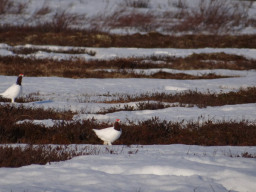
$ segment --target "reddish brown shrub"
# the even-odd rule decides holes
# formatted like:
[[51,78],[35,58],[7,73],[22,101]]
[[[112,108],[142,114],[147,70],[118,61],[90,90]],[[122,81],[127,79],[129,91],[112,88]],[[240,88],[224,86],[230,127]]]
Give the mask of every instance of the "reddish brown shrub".
[[[255,140],[256,134],[256,123],[254,122],[243,121],[239,122],[231,121],[227,122],[223,121],[217,122],[208,121],[203,123],[195,122],[172,122],[162,121],[157,118],[153,118],[145,121],[140,121],[137,125],[132,122],[128,124],[122,124],[122,128],[123,132],[119,140],[116,141],[115,144],[165,144],[170,144],[177,143],[184,144],[207,145],[230,145],[241,146],[246,145],[250,146],[256,144]],[[3,143],[18,143],[16,142],[35,144],[46,144],[50,143],[57,144],[100,144],[103,142],[98,139],[92,130],[94,128],[103,128],[111,126],[109,123],[99,123],[92,119],[90,120],[85,120],[81,122],[71,122],[63,121],[55,124],[52,128],[48,128],[42,125],[35,125],[31,123],[15,124],[15,122],[11,122],[6,119],[1,119],[0,124],[0,141]]]
[[[121,35],[110,34],[105,32],[99,32],[99,26],[95,25],[96,30],[89,30],[67,29],[58,33],[53,30],[55,29],[50,27],[49,23],[48,26],[39,25],[35,26],[12,26],[8,25],[0,26],[0,42],[14,45],[21,44],[41,44],[56,45],[71,46],[94,47],[130,47],[153,48],[163,48],[167,47],[174,48],[191,48],[214,47],[227,48],[225,47],[234,48],[255,48],[256,42],[255,35],[194,35],[172,36],[153,32],[145,34]],[[94,22],[97,24],[98,20]]]
[[237,28],[249,21],[248,20],[248,16],[246,7],[241,4],[237,3],[219,0],[215,0],[207,1],[201,0],[194,10],[183,13],[184,17],[183,21],[182,21],[177,25],[172,28],[173,30],[180,31],[204,32],[213,33],[226,33],[234,30],[235,25]]
[[2,14],[6,14],[4,13],[8,12],[9,9],[13,6],[13,2],[9,0],[1,0],[0,3],[0,15]]
[[150,5],[149,1],[151,0],[124,0],[124,5],[129,7],[138,8],[149,8],[149,3]]
[[148,93],[137,95],[119,95],[116,99],[112,100],[104,101],[107,103],[118,103],[123,102],[123,103],[135,101],[146,101],[146,100],[150,101],[155,100],[153,101],[166,102],[172,103],[179,102],[181,106],[182,105],[188,104],[193,105],[197,105],[198,107],[217,106],[236,104],[249,103],[255,103],[256,101],[256,87],[248,87],[248,88],[237,90],[239,91],[233,91],[225,93],[201,93],[197,91],[193,91],[191,90],[178,93],[174,94],[160,93]]
[[52,162],[56,162],[68,160],[76,156],[80,155],[85,154],[91,150],[86,148],[85,148],[79,151],[76,149],[70,149],[66,146],[62,146],[40,145],[35,145],[37,146],[30,145],[13,147],[8,145],[6,146],[0,146],[0,167],[19,167],[32,164],[39,164],[43,165]]
[[161,121],[157,118],[153,118],[153,119],[141,122],[137,125],[123,125],[123,133],[120,139],[116,143],[131,144],[174,144],[181,143],[179,144],[200,145],[219,145],[252,146],[256,144],[255,138],[256,134],[256,130],[255,123],[245,122],[247,121],[237,122],[217,122],[215,123],[211,121],[205,122],[202,125],[198,122],[189,122],[185,124],[174,122]]

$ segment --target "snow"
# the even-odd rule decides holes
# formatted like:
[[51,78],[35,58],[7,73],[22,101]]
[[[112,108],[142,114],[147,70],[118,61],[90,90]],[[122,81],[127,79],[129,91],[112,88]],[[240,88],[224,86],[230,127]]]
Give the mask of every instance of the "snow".
[[42,51],[39,51],[35,53],[26,55],[20,54],[16,54],[11,51],[14,48],[32,48],[52,50],[58,51],[59,50],[70,50],[74,47],[68,46],[56,46],[36,45],[26,44],[28,45],[11,46],[0,42],[0,56],[6,56],[8,55],[13,56],[17,55],[23,57],[34,57],[39,59],[48,58],[59,60],[63,59],[67,60],[72,58],[89,59],[110,59],[119,58],[138,57],[140,58],[154,56],[168,56],[181,57],[185,57],[189,56],[193,54],[208,53],[223,53],[235,55],[243,56],[249,59],[256,59],[256,49],[252,48],[251,49],[247,48],[204,48],[188,49],[166,48],[118,48],[114,47],[106,48],[84,47],[76,47],[74,48],[81,48],[95,52],[96,54],[95,56],[91,56],[87,54],[70,54],[54,53],[50,53]]
[[[105,115],[88,114],[82,115],[77,116],[85,119],[89,118],[93,118],[104,121],[108,120],[112,121],[117,118],[120,118],[124,122],[128,120],[137,121],[150,119],[154,117],[157,117],[162,120],[172,121],[176,122],[180,122],[184,120],[188,122],[201,120],[202,121],[206,121],[210,120],[215,121],[229,121],[231,120],[239,122],[246,119],[246,120],[255,121],[256,114],[255,107],[256,109],[256,104],[245,104],[241,105],[237,105],[217,107],[211,107],[203,108],[193,107],[189,108],[185,107],[172,107],[165,109],[154,110],[132,111],[127,112],[121,111],[122,112],[109,113]],[[74,119],[76,118],[75,115]]]
[[[166,109],[139,111],[122,111],[103,115],[95,114],[104,108],[107,109],[111,107],[120,106],[120,104],[109,104],[101,103],[105,100],[110,100],[119,96],[126,95],[134,96],[147,93],[148,94],[157,92],[174,93],[190,90],[198,91],[205,93],[209,92],[214,93],[236,91],[242,88],[251,87],[256,85],[256,70],[246,70],[242,71],[234,70],[184,70],[160,69],[163,71],[175,73],[185,73],[195,75],[210,73],[214,73],[222,75],[228,75],[232,78],[189,80],[161,79],[136,79],[132,78],[124,79],[99,79],[95,78],[79,79],[75,79],[56,77],[24,77],[23,82],[23,90],[26,95],[35,93],[43,101],[39,101],[23,104],[29,107],[36,107],[53,108],[63,110],[70,110],[78,113],[78,115],[74,116],[74,120],[84,119],[93,117],[102,121],[112,121],[119,117],[124,123],[128,120],[136,121],[148,119],[156,116],[165,120],[180,121],[184,120],[191,121],[197,121],[199,116],[206,120],[210,119],[217,120],[249,120],[254,121],[256,116],[255,104],[244,104],[228,106],[199,108],[197,107],[171,107]],[[244,56],[250,58],[256,58],[256,49],[220,49],[216,48],[194,49],[148,49],[126,48],[87,48],[85,49],[96,51],[95,59],[109,59],[109,55],[113,55],[120,58],[127,57],[137,57],[148,56],[159,53],[159,52],[180,57],[185,57],[195,52],[198,53],[205,52],[209,53],[222,52]],[[11,76],[0,76],[0,92],[9,86],[10,82],[15,82],[17,77]],[[33,47],[54,50],[67,50],[75,47],[25,45],[24,47]],[[74,57],[74,54],[64,54],[54,53],[46,53],[47,59],[51,55],[57,59],[62,59],[68,57]],[[142,72],[148,74],[159,71],[159,69],[142,70],[137,69],[133,72]],[[0,44],[1,51],[11,50],[11,46],[4,44]],[[53,122],[47,121],[39,121],[34,123],[42,123],[48,126],[52,126]],[[135,103],[123,103],[125,104],[131,106]]]
[[[228,191],[237,192],[254,192],[256,187],[256,174],[255,170],[256,164],[255,158],[242,158],[241,155],[246,152],[256,155],[256,147],[213,146],[211,147],[180,145],[122,146],[111,146],[108,150],[114,150],[118,154],[107,154],[105,146],[86,145],[90,147],[100,149],[101,153],[97,155],[86,155],[77,157],[67,161],[52,163],[45,165],[31,165],[18,168],[0,168],[0,192],[12,191],[17,192],[69,192],[100,191],[104,192],[115,191],[124,191],[131,192],[135,191],[184,192],[197,191],[195,192],[213,191],[224,192]],[[181,122],[196,121],[202,122],[209,120],[215,121],[244,120],[255,122],[256,112],[256,103],[201,108],[195,107],[173,107],[156,110],[130,111],[123,111],[101,115],[95,113],[114,106],[121,107],[125,105],[136,106],[136,102],[111,104],[102,103],[102,101],[112,99],[127,94],[132,95],[158,92],[175,93],[188,90],[195,90],[215,93],[235,91],[241,88],[256,86],[256,70],[245,71],[223,70],[194,70],[190,71],[172,70],[168,72],[181,72],[190,74],[213,73],[235,76],[231,78],[204,80],[137,79],[75,79],[56,77],[24,77],[23,82],[24,95],[34,93],[42,100],[23,104],[27,107],[40,107],[74,111],[79,113],[73,117],[74,121],[93,117],[99,121],[112,121],[117,118],[121,119],[124,124],[128,119],[135,122],[155,117],[165,120]],[[92,48],[97,52],[96,57],[103,59],[109,59],[109,54],[118,57],[129,57],[156,54],[161,49],[156,49]],[[199,49],[189,50],[169,49],[161,50],[161,54],[173,54],[183,57],[188,55],[195,51],[219,52],[224,49]],[[244,56],[254,58],[255,49],[225,49],[225,51]],[[0,76],[0,91],[16,81],[17,76]],[[42,124],[51,128],[57,121],[50,119],[32,120],[34,124]],[[8,45],[1,44],[1,56],[6,53]],[[148,73],[158,71],[154,69],[144,71]],[[58,54],[51,53],[54,57],[59,58]],[[31,120],[24,120],[16,123],[26,122]],[[20,105],[18,102],[12,105]],[[85,145],[77,145],[82,148]],[[67,54],[61,55],[65,58]],[[56,46],[55,48],[64,48]]]
[[[189,108],[185,107],[171,107],[166,109],[141,111],[124,111],[102,115],[93,114],[103,108],[107,108],[120,105],[118,104],[109,104],[99,103],[105,100],[128,94],[132,96],[147,93],[161,92],[174,93],[189,90],[195,90],[203,92],[213,92],[217,93],[222,92],[236,91],[242,87],[244,88],[256,85],[255,71],[250,71],[240,73],[245,76],[221,79],[203,80],[180,80],[158,79],[74,79],[55,77],[24,77],[23,82],[23,91],[25,95],[36,93],[43,100],[24,104],[26,106],[50,108],[54,108],[64,110],[71,110],[80,114],[74,117],[76,120],[79,119],[95,117],[97,119],[113,120],[119,117],[122,121],[131,120],[140,120],[158,116],[162,119],[171,120],[182,120],[183,118],[187,120],[197,120],[201,115],[207,119],[212,118],[218,120],[222,119],[226,120],[233,119],[237,119],[254,120],[256,115],[255,104],[245,104],[229,106],[213,107],[208,107],[201,109],[197,107]],[[13,76],[0,76],[0,90],[5,90],[9,83],[17,79]],[[101,95],[111,95],[105,97]]]
[[[256,186],[255,181],[256,174],[254,170],[256,165],[255,159],[250,159],[232,156],[237,156],[246,151],[252,153],[256,153],[256,147],[236,147],[226,146],[212,147],[177,145],[168,145],[138,146],[134,145],[129,147],[115,146],[109,148],[118,152],[118,154],[105,154],[80,156],[64,162],[53,163],[45,165],[32,165],[19,168],[0,168],[0,192],[10,191],[19,192],[27,191],[39,192],[44,191],[51,192],[56,191],[65,192],[76,191],[74,192],[95,191],[100,191],[104,192],[115,191],[125,191],[129,192],[140,191],[148,191],[152,192],[157,191],[165,192],[176,191],[184,192],[197,191],[210,191],[227,192],[225,191],[253,192]],[[105,146],[94,146],[104,151]]]

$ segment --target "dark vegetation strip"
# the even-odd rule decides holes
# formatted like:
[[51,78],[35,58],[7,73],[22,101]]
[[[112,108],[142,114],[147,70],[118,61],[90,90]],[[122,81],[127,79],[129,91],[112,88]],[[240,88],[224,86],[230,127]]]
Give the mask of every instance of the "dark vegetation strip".
[[[129,123],[131,124],[123,124],[122,127],[123,133],[119,140],[114,143],[127,145],[134,144],[142,144],[146,145],[153,144],[178,144],[201,145],[213,146],[220,145],[247,146],[252,146],[256,145],[256,122],[243,121],[239,122],[231,121],[227,122],[223,121],[217,122],[208,121],[203,123],[197,122],[186,122],[188,123],[180,122],[162,121],[157,118],[153,118],[149,120],[142,121],[137,124]],[[92,119],[78,122],[64,122],[55,124],[52,128],[48,128],[43,125],[35,125],[29,122],[21,124],[16,124],[13,120],[11,124],[4,121],[0,121],[0,143],[7,143],[52,144],[102,144],[102,141],[98,139],[92,130],[94,128],[102,128],[109,127],[111,124],[103,123],[99,123]]]
[[[194,54],[185,58],[180,58],[165,56],[153,56],[145,58],[118,58],[110,60],[86,60],[75,58],[68,60],[39,59],[33,58],[25,58],[17,56],[0,56],[0,61],[1,75],[17,75],[17,71],[21,70],[27,76],[55,76],[75,78],[121,78],[119,77],[127,78],[131,77],[136,78],[173,78],[182,79],[215,78],[226,77],[224,76],[218,76],[215,74],[207,74],[200,76],[194,76],[183,74],[172,74],[161,71],[157,73],[148,76],[142,73],[138,74],[130,70],[135,69],[144,69],[157,68],[161,69],[164,68],[184,70],[199,69],[221,69],[244,70],[256,69],[256,61],[248,59],[242,56],[230,55],[223,53],[214,53],[212,54]],[[119,72],[113,72],[99,71],[99,69],[117,69]],[[161,62],[157,64],[156,62]]]
[[[9,145],[4,145],[0,146],[0,167],[19,167],[33,164],[37,164],[44,165],[48,163],[68,160],[74,157],[84,155],[89,155],[110,154],[119,154],[123,152],[123,149],[111,149],[107,147],[103,148],[96,146],[90,146],[80,147],[72,145],[73,146],[63,145],[34,145],[28,144],[26,145],[15,146]],[[127,151],[128,154],[136,154],[138,151],[138,149],[132,149]],[[251,155],[250,153],[246,155]]]
[[[0,121],[0,143],[18,143],[41,144],[98,144],[102,143],[96,136],[92,130],[94,128],[103,128],[111,126],[109,123],[100,123],[92,119],[80,121],[72,121],[72,115],[68,113],[68,115],[64,114],[56,114],[52,111],[40,109],[26,109],[22,106],[0,105],[0,112],[1,116]],[[123,133],[120,139],[115,144],[171,144],[175,143],[203,145],[250,145],[256,145],[256,122],[240,121],[242,122],[228,121],[230,122],[222,121],[214,122],[209,120],[209,121],[203,123],[197,122],[172,122],[162,121],[157,118],[153,118],[150,120],[142,121],[135,125],[132,121],[127,124],[122,124]],[[47,127],[29,122],[22,123],[17,124],[17,121],[27,119],[60,119],[64,121],[56,122],[53,127]]]
[[175,36],[165,35],[158,33],[137,34],[129,35],[122,35],[112,34],[89,30],[77,30],[68,29],[55,32],[55,31],[44,26],[40,27],[18,26],[0,26],[0,42],[13,45],[28,44],[41,44],[71,46],[100,47],[123,47],[164,48],[201,48],[205,47],[234,48],[256,48],[256,35],[240,35],[236,36],[228,35],[193,35]]
[[50,119],[59,120],[63,119],[66,120],[71,120],[74,114],[73,112],[69,111],[59,111],[51,108],[47,109],[41,108],[30,108],[26,107],[23,105],[16,106],[9,104],[3,104],[5,105],[0,104],[0,122],[6,124],[8,124],[8,120],[10,124],[10,125],[14,122],[26,119],[34,120],[35,119]]
[[175,104],[166,104],[162,102],[151,102],[147,101],[149,102],[140,102],[135,105],[136,106],[124,105],[122,108],[120,105],[111,107],[109,108],[103,108],[95,114],[104,114],[116,112],[121,111],[129,111],[146,110],[154,110],[167,108],[172,107],[176,107],[181,105]]
[[183,126],[181,122],[161,121],[157,118],[153,118],[153,119],[141,122],[137,125],[123,125],[123,132],[122,136],[118,142],[128,144],[173,144],[177,143],[181,144],[214,146],[219,145],[225,145],[252,146],[256,144],[255,138],[256,134],[256,127],[255,122],[253,123],[248,122],[244,121],[238,122],[231,121],[227,122],[216,122],[208,121],[201,124],[198,122],[189,122]]
[[131,71],[125,70],[121,70],[119,71],[115,71],[111,72],[105,71],[96,71],[84,72],[83,75],[87,78],[142,78],[161,79],[177,79],[182,80],[187,79],[191,80],[200,79],[209,79],[228,78],[233,77],[235,76],[230,76],[220,75],[213,73],[208,73],[197,75],[193,75],[182,73],[172,73],[161,71],[155,73],[149,74],[142,73],[138,73]]
[[94,51],[86,49],[87,48],[77,48],[63,49],[57,49],[57,50],[45,48],[25,47],[13,47],[15,48],[10,48],[9,50],[16,54],[24,54],[26,55],[35,53],[39,51],[48,52],[56,53],[71,54],[87,54],[91,56],[94,56],[96,53]]
[[113,100],[106,100],[105,103],[123,103],[139,101],[151,101],[166,102],[173,103],[177,102],[181,105],[191,104],[192,105],[196,105],[199,107],[215,106],[230,105],[237,104],[252,103],[256,103],[256,87],[250,87],[246,88],[242,88],[237,91],[233,91],[225,93],[210,93],[210,92],[205,94],[198,91],[195,91],[191,90],[173,94],[171,93],[148,93],[137,95],[122,95],[116,96],[117,98]]
[[243,70],[256,69],[256,64],[255,60],[251,59],[248,59],[242,56],[236,55],[227,54],[222,52],[218,53],[209,53],[193,54],[189,56],[184,58],[180,58],[165,56],[151,56],[150,59],[154,61],[164,61],[171,64],[171,67],[175,69],[181,69],[185,70],[196,69],[226,69],[239,70]]
[[[95,146],[86,146],[79,150],[77,146],[75,148],[71,148],[67,145],[63,146],[63,145],[59,146],[43,145],[30,145],[28,144],[24,146],[12,146],[4,145],[0,146],[0,167],[18,167],[25,166],[33,164],[37,164],[44,165],[48,163],[55,162],[63,161],[71,159],[74,157],[84,155],[99,155],[100,153],[109,154],[118,154],[121,152],[106,147],[104,152],[99,148]],[[242,152],[244,153],[234,155],[229,153],[229,157],[233,157],[256,158],[256,154],[252,154],[247,152]],[[139,152],[139,148],[135,150],[128,151],[128,154],[136,154]]]
[[44,165],[48,163],[68,160],[76,156],[85,155],[97,155],[100,153],[114,154],[119,152],[113,150],[107,149],[103,151],[99,148],[95,146],[86,146],[82,148],[74,147],[70,147],[66,145],[57,146],[47,145],[34,145],[26,144],[28,145],[14,146],[4,145],[0,146],[0,167],[19,167],[33,164],[37,164]]
[[[0,73],[3,75],[16,75],[18,69],[22,68],[23,73],[27,76],[56,76],[72,78],[144,78],[179,79],[206,79],[227,78],[231,76],[216,75],[218,74],[213,73],[198,75],[191,75],[183,73],[170,73],[162,71],[157,72],[152,74],[138,73],[133,71],[125,70],[125,68],[130,69],[134,67],[133,62],[135,61],[130,61],[129,65],[125,59],[120,59],[114,60],[112,64],[111,61],[84,61],[80,60],[74,61],[70,60],[66,61],[59,61],[44,59],[26,59],[18,57],[0,57],[0,66],[2,69]],[[104,67],[102,68],[112,67],[120,69],[116,72],[98,71],[99,67]],[[145,66],[158,67],[154,64],[142,64],[141,67],[145,68]],[[136,67],[140,67],[140,65],[136,63]]]
[[35,147],[32,145],[27,145],[23,147],[19,146],[17,147],[5,146],[0,146],[0,154],[1,152],[0,161],[0,167],[19,167],[27,165],[35,164],[39,164],[42,165],[52,162],[57,162],[71,159],[73,157],[78,156],[83,154],[83,152],[79,152],[74,150],[69,150],[64,146],[59,146],[54,148],[50,146],[46,146],[40,145]]

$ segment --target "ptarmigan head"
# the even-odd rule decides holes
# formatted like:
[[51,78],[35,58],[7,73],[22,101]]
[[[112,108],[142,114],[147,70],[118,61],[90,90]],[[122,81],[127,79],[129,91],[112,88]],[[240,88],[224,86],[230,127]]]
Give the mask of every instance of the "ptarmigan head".
[[18,78],[17,79],[16,84],[21,86],[23,76],[25,75],[23,74],[19,74]]
[[120,119],[116,119],[114,123],[114,129],[118,131],[120,131],[121,130],[120,121],[121,123]]

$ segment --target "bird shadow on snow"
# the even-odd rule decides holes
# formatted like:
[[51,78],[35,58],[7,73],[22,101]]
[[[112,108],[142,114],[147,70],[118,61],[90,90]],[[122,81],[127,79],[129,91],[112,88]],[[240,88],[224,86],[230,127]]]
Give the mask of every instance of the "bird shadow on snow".
[[41,104],[52,103],[54,101],[50,100],[43,100],[45,101],[41,101],[31,102],[34,104]]

